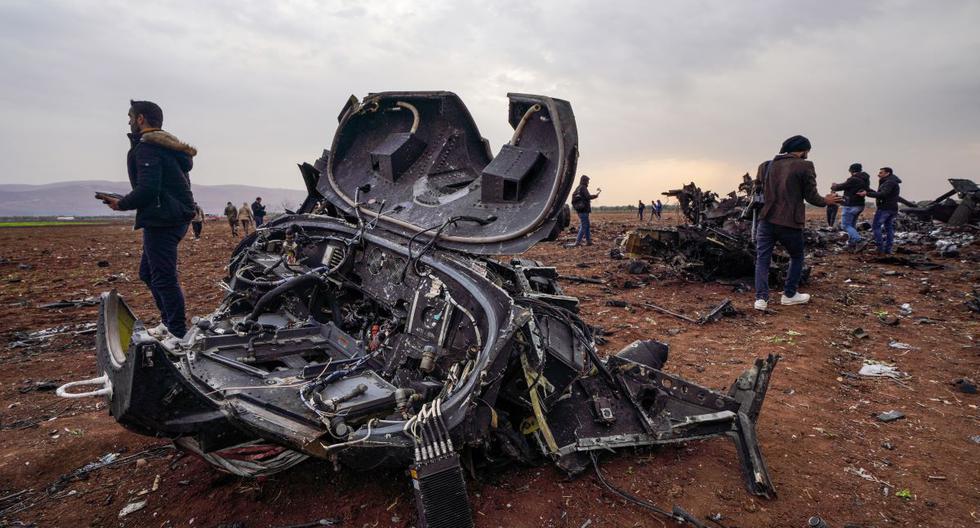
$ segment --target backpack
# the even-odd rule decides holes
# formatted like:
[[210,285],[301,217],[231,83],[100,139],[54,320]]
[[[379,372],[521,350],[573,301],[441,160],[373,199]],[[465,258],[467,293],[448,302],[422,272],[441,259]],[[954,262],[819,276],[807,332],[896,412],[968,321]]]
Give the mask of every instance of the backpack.
[[583,213],[587,211],[588,207],[588,201],[582,195],[581,191],[581,187],[576,189],[573,195],[571,204],[573,209],[578,213]]

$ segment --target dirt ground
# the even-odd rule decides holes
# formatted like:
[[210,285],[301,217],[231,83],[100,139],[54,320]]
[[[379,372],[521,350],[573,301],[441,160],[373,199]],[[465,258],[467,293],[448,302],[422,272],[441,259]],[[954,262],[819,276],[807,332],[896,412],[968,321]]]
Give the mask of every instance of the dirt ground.
[[[774,352],[781,355],[757,429],[779,497],[770,501],[755,499],[744,489],[734,446],[720,438],[671,448],[621,453],[607,458],[601,467],[611,482],[668,509],[675,503],[701,518],[720,513],[723,527],[803,527],[810,515],[820,515],[832,527],[963,527],[980,525],[980,437],[980,396],[960,392],[951,382],[958,378],[980,379],[979,318],[964,305],[968,292],[980,285],[980,247],[972,246],[958,259],[932,258],[947,268],[933,272],[873,263],[868,256],[826,251],[812,259],[811,304],[780,308],[766,314],[751,310],[752,292],[735,292],[730,284],[687,282],[657,264],[648,275],[632,276],[608,256],[615,237],[637,223],[629,215],[599,214],[593,216],[594,247],[564,248],[560,242],[541,243],[524,255],[557,266],[561,273],[607,280],[607,285],[566,283],[566,292],[581,298],[584,319],[611,332],[601,351],[612,354],[635,339],[654,338],[669,342],[672,353],[665,369],[712,388],[723,389],[755,359]],[[98,399],[57,399],[51,385],[96,376],[93,333],[63,334],[38,342],[18,343],[24,332],[96,321],[96,307],[41,309],[38,304],[89,297],[116,287],[144,320],[157,324],[149,293],[137,276],[141,238],[126,224],[0,229],[0,526],[279,527],[335,518],[347,527],[414,526],[415,513],[407,477],[398,470],[368,474],[336,473],[328,462],[309,461],[283,474],[255,481],[220,474],[201,460],[169,449],[166,440],[138,436],[117,425]],[[623,527],[669,525],[665,522],[604,492],[591,472],[569,481],[556,468],[516,468],[468,482],[476,526]],[[211,221],[200,240],[181,243],[181,272],[189,316],[208,313],[223,296],[216,283],[235,243],[224,224]],[[740,314],[701,327],[636,305],[649,301],[696,317],[726,298],[732,298]],[[891,363],[909,376],[900,380],[863,378],[856,375],[866,358]],[[109,453],[121,453],[116,464],[86,472],[75,471]],[[886,424],[874,415],[894,409],[906,415]],[[145,507],[120,519],[120,509],[143,500]],[[897,327],[879,323],[882,313],[897,316]],[[606,306],[609,298],[630,302],[629,309]],[[626,278],[646,284],[630,290],[619,287]],[[867,331],[867,339],[851,335],[857,326]],[[911,304],[911,314],[900,312],[903,303]]]

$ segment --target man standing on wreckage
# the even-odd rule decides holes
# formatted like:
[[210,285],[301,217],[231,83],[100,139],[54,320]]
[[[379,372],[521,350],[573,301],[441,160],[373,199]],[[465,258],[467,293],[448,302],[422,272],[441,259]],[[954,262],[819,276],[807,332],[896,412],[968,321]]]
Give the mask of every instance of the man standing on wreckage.
[[790,262],[785,285],[780,301],[784,305],[806,304],[810,299],[810,295],[796,291],[801,279],[804,261],[804,251],[805,201],[815,206],[822,207],[841,204],[842,199],[834,193],[821,197],[817,191],[816,176],[813,163],[807,160],[811,145],[810,141],[802,135],[796,135],[784,141],[777,156],[772,160],[763,163],[758,167],[757,180],[761,184],[764,200],[760,211],[756,233],[756,252],[755,279],[756,299],[753,308],[764,311],[768,309],[769,291],[769,271],[773,249],[777,242],[789,253]]
[[162,318],[161,325],[148,331],[156,337],[165,337],[168,333],[180,338],[186,333],[185,302],[178,278],[177,263],[177,248],[195,214],[195,205],[188,174],[193,165],[192,159],[198,151],[162,129],[163,115],[160,106],[148,101],[130,101],[129,122],[131,129],[129,136],[131,147],[127,154],[127,169],[132,191],[124,197],[100,197],[112,210],[136,210],[134,229],[143,229],[143,250],[139,271],[140,279],[147,284]]

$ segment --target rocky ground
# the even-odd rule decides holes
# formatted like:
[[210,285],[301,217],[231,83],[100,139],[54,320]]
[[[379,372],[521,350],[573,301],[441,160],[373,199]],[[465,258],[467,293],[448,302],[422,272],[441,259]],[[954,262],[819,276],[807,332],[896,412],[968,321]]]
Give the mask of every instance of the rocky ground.
[[[654,338],[669,342],[672,351],[666,369],[713,388],[724,388],[756,358],[775,352],[781,356],[757,430],[779,495],[772,501],[754,499],[744,490],[733,444],[721,438],[663,449],[621,453],[602,464],[608,480],[665,508],[677,504],[702,518],[718,513],[724,527],[801,527],[812,514],[822,516],[831,527],[974,526],[980,523],[980,396],[962,392],[954,379],[980,379],[979,316],[964,305],[980,282],[980,246],[967,247],[958,258],[931,257],[945,269],[924,271],[827,249],[812,258],[811,305],[752,311],[753,295],[729,284],[688,282],[665,266],[654,264],[648,274],[629,275],[623,262],[608,258],[614,238],[637,223],[629,215],[594,215],[594,247],[565,248],[559,243],[542,243],[524,255],[557,266],[560,273],[604,280],[604,285],[567,282],[567,293],[580,297],[585,320],[610,332],[601,351],[611,354],[635,339]],[[408,481],[402,472],[336,473],[329,463],[309,461],[283,474],[260,480],[244,480],[218,473],[201,460],[172,450],[166,441],[130,434],[115,423],[98,400],[63,400],[54,396],[53,385],[95,376],[94,337],[87,324],[96,320],[96,307],[41,308],[44,303],[90,297],[116,287],[139,315],[156,325],[150,296],[136,275],[141,239],[126,225],[0,229],[0,497],[0,526],[123,526],[280,527],[333,518],[348,527],[413,526],[415,516]],[[516,468],[468,482],[477,527],[518,526],[602,527],[667,526],[662,520],[605,493],[591,473],[569,481],[554,467]],[[206,225],[203,239],[181,244],[181,271],[190,315],[207,313],[219,302],[224,263],[236,242],[218,222]],[[728,297],[741,313],[702,327],[640,306],[646,301],[696,318]],[[871,361],[888,363],[904,374],[900,379],[863,377],[856,373]],[[885,423],[875,415],[895,409],[905,416]],[[26,334],[56,327],[68,330],[50,337]],[[146,502],[142,508],[120,518],[125,507]],[[609,300],[626,301],[627,307],[607,306]],[[107,465],[81,469],[102,459]]]

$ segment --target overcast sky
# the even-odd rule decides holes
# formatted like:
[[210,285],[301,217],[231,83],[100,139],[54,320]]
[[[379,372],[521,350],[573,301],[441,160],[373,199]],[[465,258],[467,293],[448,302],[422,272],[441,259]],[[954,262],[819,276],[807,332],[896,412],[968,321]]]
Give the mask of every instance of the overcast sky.
[[346,2],[221,0],[202,2],[67,2],[2,0],[0,10],[0,183],[37,183],[90,179],[124,180],[128,99],[150,99],[164,107],[165,128],[199,148],[192,180],[202,184],[242,184],[303,188],[295,163],[314,160],[332,141],[337,115],[349,96],[392,90],[448,90],[458,93],[495,149],[510,138],[506,92],[538,93],[569,100],[576,115],[580,141],[579,173],[587,173],[604,192],[600,204],[635,203],[692,180],[722,193],[734,189],[742,175],[776,153],[783,139],[798,132],[811,138],[821,192],[845,178],[848,164],[861,161],[869,173],[889,164],[906,183],[902,194],[913,199],[932,198],[948,189],[948,177],[980,177],[980,1],[754,1],[597,2],[559,1]]

